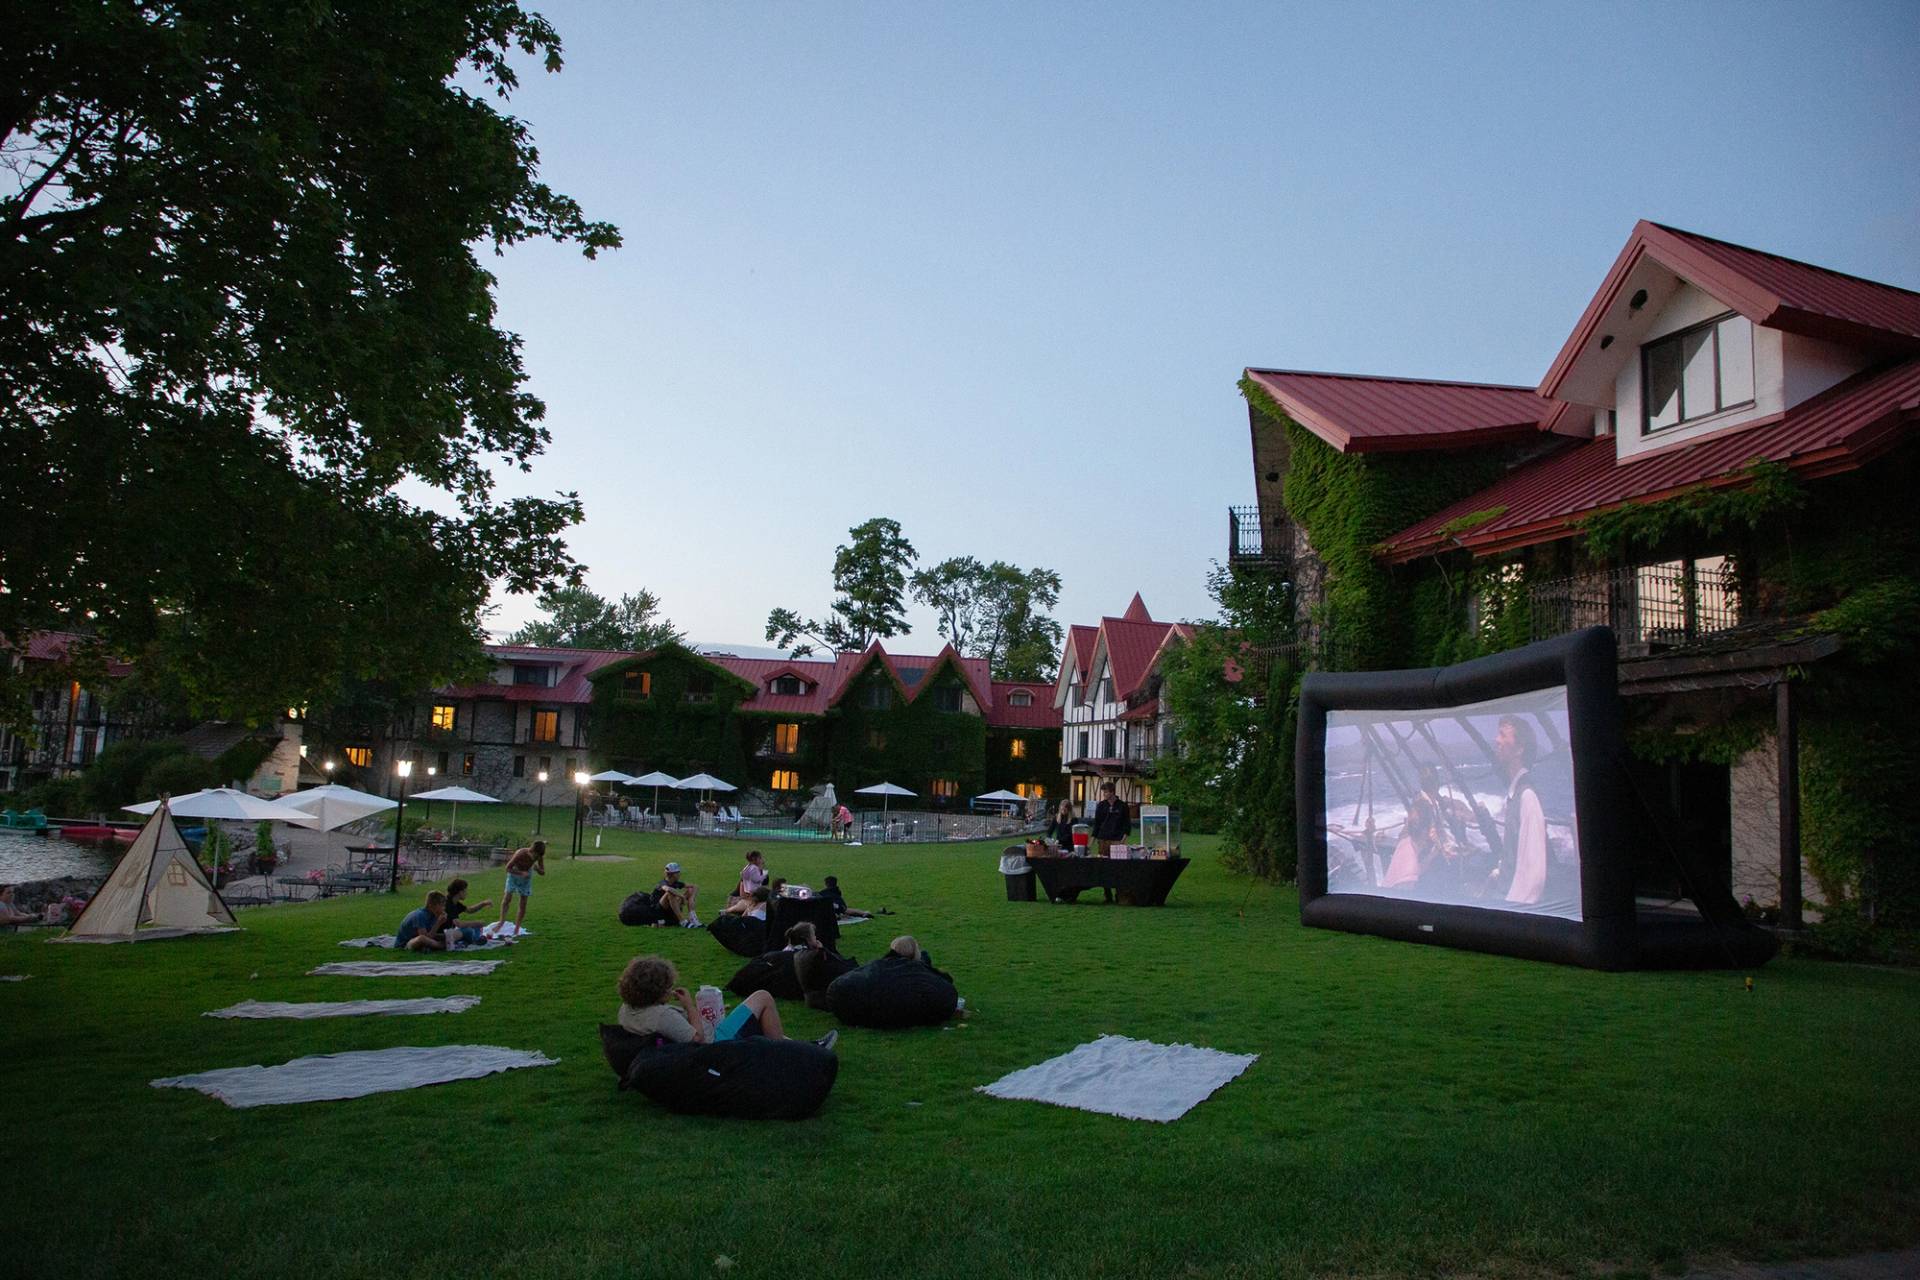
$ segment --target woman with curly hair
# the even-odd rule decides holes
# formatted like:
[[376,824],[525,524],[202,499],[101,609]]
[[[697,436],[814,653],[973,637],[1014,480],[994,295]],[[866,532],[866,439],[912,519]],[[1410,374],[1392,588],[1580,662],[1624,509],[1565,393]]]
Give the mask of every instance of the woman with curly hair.
[[[775,999],[765,990],[756,990],[732,1010],[712,1031],[697,1014],[692,996],[679,982],[673,963],[657,955],[643,955],[631,960],[617,981],[621,1003],[617,1023],[631,1033],[676,1043],[707,1043],[762,1036],[773,1039],[786,1039]],[[838,1036],[835,1030],[816,1042],[830,1049]]]

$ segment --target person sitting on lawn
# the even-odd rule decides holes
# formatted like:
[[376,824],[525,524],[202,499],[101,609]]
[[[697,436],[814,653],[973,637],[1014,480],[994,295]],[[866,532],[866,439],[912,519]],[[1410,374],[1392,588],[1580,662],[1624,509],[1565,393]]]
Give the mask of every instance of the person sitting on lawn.
[[[679,982],[674,964],[659,955],[643,955],[630,960],[617,982],[621,1003],[616,1022],[630,1033],[673,1043],[714,1043],[760,1036],[773,1040],[786,1039],[775,999],[764,989],[751,993],[712,1029],[697,1013],[692,995]],[[831,1031],[815,1043],[831,1050],[837,1038],[837,1031]]]
[[765,883],[766,875],[764,857],[760,851],[752,850],[746,856],[746,864],[742,869],[733,895],[734,899],[750,897],[753,891]]
[[462,914],[484,912],[493,905],[490,899],[470,907],[463,899],[470,885],[465,878],[456,878],[449,883],[446,892],[444,933],[449,946],[460,944],[478,945],[486,940],[481,926],[460,922]]
[[413,951],[442,951],[447,949],[449,944],[443,931],[446,914],[447,895],[439,891],[427,893],[423,907],[417,908],[404,917],[395,935],[394,948]]
[[21,911],[15,904],[15,886],[0,887],[0,926],[13,926],[42,923],[44,917]]
[[520,898],[518,913],[515,923],[516,931],[524,927],[524,920],[532,890],[532,875],[536,873],[544,876],[546,848],[545,840],[536,840],[530,845],[516,849],[505,864],[506,880],[501,906],[499,923],[504,924],[515,894]]
[[847,902],[835,876],[829,874],[824,878],[823,887],[814,897],[831,903],[839,918],[872,919],[875,913],[852,909]]
[[787,951],[796,953],[793,962],[795,975],[801,989],[804,1002],[811,1008],[827,1009],[825,997],[827,988],[838,973],[826,964],[831,954],[821,941],[813,924],[804,921],[795,924],[787,932]]
[[690,928],[700,924],[695,910],[698,888],[681,879],[681,865],[675,860],[665,864],[662,878],[655,891],[655,903],[670,919],[670,923]]
[[765,921],[767,906],[772,897],[768,886],[763,885],[753,891],[751,895],[739,897],[724,910],[723,914],[750,918]]

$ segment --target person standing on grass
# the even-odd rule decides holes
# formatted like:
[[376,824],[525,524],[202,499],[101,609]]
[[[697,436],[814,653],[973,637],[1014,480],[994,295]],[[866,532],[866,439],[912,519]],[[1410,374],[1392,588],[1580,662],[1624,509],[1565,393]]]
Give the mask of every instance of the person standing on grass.
[[524,921],[532,890],[532,874],[545,875],[546,844],[544,840],[536,840],[530,845],[515,850],[505,865],[506,877],[499,922],[504,925],[514,897],[518,894],[520,901],[515,925],[516,931],[524,928]]
[[[616,1022],[628,1032],[673,1043],[716,1043],[759,1036],[774,1040],[787,1039],[774,997],[765,990],[756,990],[732,1010],[717,1026],[710,1028],[697,1012],[692,994],[677,984],[677,971],[671,962],[655,954],[633,958],[622,973],[617,984],[621,1003]],[[815,1043],[831,1050],[837,1040],[837,1031],[830,1031]]]
[[[1115,784],[1109,781],[1101,783],[1101,798],[1095,808],[1090,829],[1094,856],[1105,858],[1109,856],[1112,844],[1125,842],[1130,824],[1130,818],[1126,804],[1118,800]],[[1112,887],[1103,887],[1104,902],[1115,901]]]
[[1054,839],[1063,855],[1070,855],[1073,850],[1073,827],[1077,820],[1071,800],[1063,797],[1045,834]]
[[442,951],[448,949],[450,943],[444,931],[446,895],[438,890],[427,894],[424,904],[404,917],[394,937],[394,949],[413,951]]

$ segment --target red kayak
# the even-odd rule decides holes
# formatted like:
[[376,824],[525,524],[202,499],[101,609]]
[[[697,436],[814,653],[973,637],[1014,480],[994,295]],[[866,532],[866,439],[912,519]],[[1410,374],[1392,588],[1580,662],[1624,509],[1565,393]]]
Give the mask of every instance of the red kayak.
[[112,839],[130,843],[138,834],[138,828],[125,828],[100,825],[71,825],[61,828],[60,834],[66,838],[88,840]]

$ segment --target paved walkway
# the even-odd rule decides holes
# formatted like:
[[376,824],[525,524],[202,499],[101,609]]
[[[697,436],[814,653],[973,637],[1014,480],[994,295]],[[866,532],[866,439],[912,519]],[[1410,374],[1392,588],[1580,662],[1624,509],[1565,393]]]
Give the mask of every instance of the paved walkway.
[[1880,1252],[1844,1258],[1800,1261],[1774,1265],[1743,1265],[1725,1269],[1690,1272],[1683,1280],[1912,1280],[1920,1275],[1920,1247],[1904,1250]]

